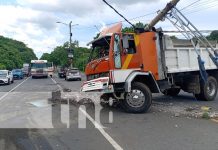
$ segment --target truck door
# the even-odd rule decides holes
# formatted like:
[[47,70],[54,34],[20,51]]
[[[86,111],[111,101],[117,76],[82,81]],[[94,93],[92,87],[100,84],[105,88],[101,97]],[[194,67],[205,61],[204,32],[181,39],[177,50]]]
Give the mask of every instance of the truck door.
[[120,69],[122,67],[121,64],[122,63],[121,60],[121,39],[119,34],[115,34],[114,37],[114,48],[113,49],[114,53],[113,51],[114,55],[114,61],[115,67],[116,69]]
[[122,50],[123,48],[122,53],[123,51],[122,56],[122,69],[133,69],[140,68],[140,62],[141,58],[139,52],[136,47],[137,43],[135,39],[134,34],[123,34],[122,37]]

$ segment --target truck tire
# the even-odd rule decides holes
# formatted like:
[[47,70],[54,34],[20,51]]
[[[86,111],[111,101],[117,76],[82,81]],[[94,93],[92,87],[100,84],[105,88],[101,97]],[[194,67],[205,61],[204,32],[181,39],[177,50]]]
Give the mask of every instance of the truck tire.
[[110,98],[108,94],[103,94],[102,96],[101,94],[100,101],[100,105],[103,107],[108,107],[109,105],[109,98]]
[[147,112],[150,107],[152,103],[152,95],[150,90],[145,84],[138,82],[133,82],[131,92],[125,94],[125,99],[123,100],[121,100],[121,105],[126,112],[131,113],[142,113]]
[[215,100],[217,95],[218,89],[218,85],[217,81],[214,77],[210,76],[209,78],[208,76],[208,81],[204,84],[205,83],[201,83],[201,93],[199,94],[195,94],[195,96],[197,100],[206,101],[211,101]]
[[170,88],[172,89],[167,89],[162,92],[164,95],[169,96],[176,96],[180,93],[181,89],[177,88]]

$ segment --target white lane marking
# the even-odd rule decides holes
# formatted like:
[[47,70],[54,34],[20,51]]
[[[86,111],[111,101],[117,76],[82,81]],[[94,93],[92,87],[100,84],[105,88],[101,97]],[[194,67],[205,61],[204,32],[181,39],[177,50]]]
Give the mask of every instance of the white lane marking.
[[60,90],[63,90],[63,88],[56,82],[57,81],[52,78],[50,79],[58,86]]
[[85,111],[81,108],[78,109],[92,122],[92,123],[96,128],[96,130],[97,128],[100,132],[112,146],[117,150],[123,150],[123,149],[110,135],[103,129],[101,125],[97,122]]
[[0,103],[4,101],[2,100],[9,94],[21,85],[29,79],[31,77],[29,77],[27,78],[19,84],[12,89],[10,91],[6,93],[1,97],[0,98]]
[[[86,111],[81,108],[78,109],[87,117],[85,118],[88,118],[91,122],[99,131],[112,146],[117,150],[123,150],[123,148],[109,135],[98,122],[95,121]],[[60,89],[61,90],[63,89],[55,80],[51,78],[54,83],[57,84],[57,85]]]

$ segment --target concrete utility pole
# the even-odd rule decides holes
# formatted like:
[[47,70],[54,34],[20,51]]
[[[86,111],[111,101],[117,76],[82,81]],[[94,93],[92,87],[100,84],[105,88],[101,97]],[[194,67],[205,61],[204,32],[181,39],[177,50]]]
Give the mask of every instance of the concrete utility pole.
[[158,14],[145,28],[146,32],[147,31],[153,30],[151,29],[161,20],[165,17],[170,10],[172,10],[173,6],[174,8],[180,0],[172,0],[172,1],[168,3],[164,9],[158,13]]
[[74,53],[72,47],[72,27],[75,26],[80,25],[78,24],[73,24],[72,26],[72,22],[71,20],[69,24],[61,22],[57,22],[55,23],[59,23],[69,26],[69,31],[70,37],[69,42],[68,57],[68,58],[70,62],[70,67],[73,68],[73,60],[74,54],[73,56]]

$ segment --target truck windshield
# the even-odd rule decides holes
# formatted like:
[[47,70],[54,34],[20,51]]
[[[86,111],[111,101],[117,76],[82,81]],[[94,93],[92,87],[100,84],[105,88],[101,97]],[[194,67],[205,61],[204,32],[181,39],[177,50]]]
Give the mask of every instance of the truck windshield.
[[89,61],[94,61],[92,60],[100,59],[104,57],[108,57],[109,55],[109,53],[110,45],[109,45],[111,37],[105,37],[107,38],[103,38],[99,40],[94,43],[93,42],[92,50]]
[[47,63],[32,63],[31,66],[32,69],[43,68],[47,68]]

